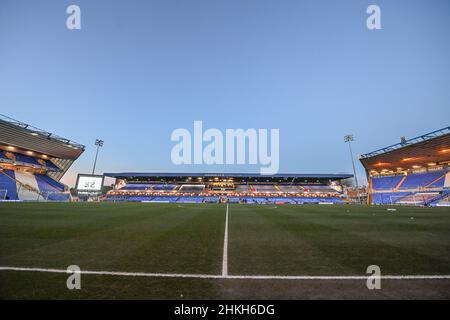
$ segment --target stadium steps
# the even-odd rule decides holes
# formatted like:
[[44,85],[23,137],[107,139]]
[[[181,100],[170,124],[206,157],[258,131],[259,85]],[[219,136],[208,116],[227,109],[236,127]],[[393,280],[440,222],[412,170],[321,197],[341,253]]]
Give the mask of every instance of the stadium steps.
[[444,174],[433,181],[424,187],[427,188],[428,188],[437,182],[442,179],[445,179],[446,175],[446,173],[444,173]]
[[2,173],[12,180],[19,186],[27,191],[28,192],[22,192],[24,191],[17,190],[17,195],[20,200],[37,200],[41,197],[44,199],[43,195],[38,189],[34,188],[30,185],[22,182],[14,177],[10,176],[10,175],[3,171],[2,172]]
[[394,189],[394,191],[398,191],[398,190],[406,179],[407,178],[406,174],[405,176],[403,176],[401,180],[399,182]]

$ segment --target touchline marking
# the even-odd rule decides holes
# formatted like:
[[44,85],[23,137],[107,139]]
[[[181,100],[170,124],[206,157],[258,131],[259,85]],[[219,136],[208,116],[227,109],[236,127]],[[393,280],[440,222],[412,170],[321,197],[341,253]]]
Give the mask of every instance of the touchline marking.
[[[258,275],[225,275],[199,274],[158,273],[136,272],[99,271],[82,270],[78,273],[88,275],[106,275],[115,276],[138,277],[188,278],[209,279],[225,279],[248,280],[367,280],[369,276],[297,276]],[[450,275],[387,275],[379,277],[382,279],[387,280],[450,280]],[[73,273],[64,269],[56,269],[38,268],[20,267],[0,266],[0,271],[13,271],[32,272],[55,273]]]
[[227,276],[228,274],[228,215],[229,211],[228,206],[228,202],[226,205],[226,214],[225,223],[224,240],[223,253],[222,272],[222,276]]

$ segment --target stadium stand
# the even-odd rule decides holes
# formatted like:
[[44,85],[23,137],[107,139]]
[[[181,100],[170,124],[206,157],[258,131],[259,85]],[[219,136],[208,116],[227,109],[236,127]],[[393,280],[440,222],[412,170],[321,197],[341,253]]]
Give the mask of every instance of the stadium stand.
[[145,190],[152,189],[152,185],[150,184],[133,183],[131,184],[127,184],[119,189],[123,190]]
[[[445,176],[446,171],[442,170],[442,171],[429,172],[423,173],[417,173],[407,174],[406,178],[400,187],[400,189],[410,189],[425,188],[441,177]],[[443,187],[443,179],[442,181],[442,185],[436,185],[439,187]]]
[[[141,173],[105,173],[105,176],[116,178],[116,187],[107,193],[105,201],[121,202],[125,201],[190,203],[216,203],[221,202],[259,204],[331,204],[344,203],[344,194],[338,190],[330,184],[339,184],[341,180],[350,178],[352,175],[285,175],[263,176],[254,174],[173,174],[155,173],[151,174]],[[302,184],[298,184],[293,181],[298,177],[302,178]],[[288,186],[285,181],[292,181]],[[162,182],[167,181],[167,183],[156,183],[156,181]]]
[[156,184],[152,185],[152,187],[153,190],[168,191],[173,191],[176,187],[176,185],[172,184]]
[[[199,193],[203,191],[205,187],[205,185],[189,185],[183,184],[183,186],[182,184],[178,190],[180,192],[186,192]],[[173,187],[172,190],[174,189]]]
[[84,151],[84,146],[66,139],[5,116],[0,114],[0,200],[5,201],[66,201],[71,199],[66,186],[58,182],[72,164]]
[[450,190],[450,127],[448,127],[381,149],[361,156],[360,160],[364,167],[369,181],[369,204],[393,204],[433,206],[438,204],[445,205],[445,201],[440,202]]
[[280,190],[275,187],[277,186],[273,184],[271,185],[251,185],[250,188],[253,191],[251,192],[262,193],[276,193]]
[[297,193],[301,191],[300,187],[295,185],[279,185],[278,187],[281,192],[286,193]]
[[373,177],[373,189],[376,190],[391,190],[395,188],[400,182],[404,176],[402,175],[399,175],[395,176],[387,176]]

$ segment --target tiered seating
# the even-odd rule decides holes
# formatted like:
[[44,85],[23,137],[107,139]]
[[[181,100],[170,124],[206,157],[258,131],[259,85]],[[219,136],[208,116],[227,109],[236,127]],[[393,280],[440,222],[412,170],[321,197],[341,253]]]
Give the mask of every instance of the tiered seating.
[[372,181],[372,185],[374,190],[390,190],[395,188],[400,182],[403,177],[403,175],[399,175],[395,176],[389,176],[377,177],[373,177]]
[[184,192],[189,193],[199,193],[203,191],[205,187],[204,185],[182,185],[179,189],[178,191],[182,193]]
[[284,193],[297,193],[301,191],[298,186],[286,185],[279,185],[279,190]]
[[147,184],[133,183],[129,183],[131,184],[127,184],[120,189],[123,190],[144,190],[151,189],[152,184]]
[[17,153],[15,154],[16,162],[19,162],[33,165],[37,166],[41,166],[40,165],[35,158],[28,156]]
[[36,200],[66,201],[70,199],[70,193],[64,193],[65,189],[65,186],[47,175],[39,174],[34,175],[30,173],[21,171],[4,170],[0,172],[0,190],[7,190],[6,200],[25,200],[23,201],[31,200],[35,201]]
[[445,176],[443,173],[442,176],[429,185],[427,185],[427,188],[443,188],[444,186],[445,180]]
[[16,183],[14,179],[14,172],[11,170],[2,170],[4,171],[0,171],[0,190],[6,190],[6,200],[18,200],[18,197]]
[[313,192],[329,193],[333,193],[337,192],[336,190],[328,186],[320,185],[306,185],[301,187],[306,191]]
[[276,193],[280,191],[278,190],[277,190],[273,184],[271,185],[254,185],[250,186],[257,192],[260,193]]
[[8,159],[4,154],[2,150],[0,150],[0,160],[4,160]]
[[54,171],[59,171],[60,169],[60,168],[56,166],[53,162],[49,160],[45,160],[45,163],[47,167],[47,169],[56,170]]
[[[62,192],[65,190],[65,186],[59,182],[46,175],[39,174],[35,175],[35,176],[39,186],[40,190],[43,191],[43,188],[47,188],[47,186],[51,188],[52,188],[53,191],[57,191]],[[42,188],[41,189],[41,184],[44,187]]]
[[[400,189],[413,189],[424,188],[440,177],[444,175],[444,171],[434,171],[436,172],[417,173],[408,175],[403,183],[400,187]],[[443,180],[442,182],[442,187],[443,185]]]
[[[338,192],[333,188],[324,184],[317,184],[302,186],[289,184],[279,185],[276,183],[262,183],[260,184],[253,182],[253,184],[228,182],[221,185],[217,183],[207,183],[201,184],[181,182],[169,184],[161,184],[151,181],[147,183],[129,183],[119,189],[113,190],[108,192],[107,201],[141,201],[164,202],[195,203],[205,202],[216,203],[222,199],[232,202],[244,202],[248,203],[271,204],[283,203],[290,204],[313,203],[341,203],[344,201],[340,197]],[[120,181],[120,185],[124,184]]]
[[38,167],[44,168],[48,170],[55,171],[61,170],[51,161],[47,159],[36,158],[31,156],[25,155],[19,153],[2,151],[0,149],[0,162],[4,162],[15,163],[20,165]]
[[70,194],[66,193],[63,193],[65,189],[64,185],[54,180],[47,175],[43,175],[37,174],[35,177],[40,191],[47,200],[56,201],[66,201],[70,199]]
[[247,185],[237,185],[236,188],[236,192],[242,193],[246,193],[249,192],[249,186]]
[[172,184],[154,184],[153,186],[152,184],[152,189],[158,191],[171,191],[175,189],[176,185]]

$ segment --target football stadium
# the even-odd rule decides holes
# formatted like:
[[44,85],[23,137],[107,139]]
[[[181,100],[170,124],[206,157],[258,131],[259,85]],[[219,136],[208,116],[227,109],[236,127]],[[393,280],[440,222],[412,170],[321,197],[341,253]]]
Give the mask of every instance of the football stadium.
[[[450,299],[450,221],[449,198],[450,128],[446,128],[360,156],[368,177],[367,204],[356,204],[349,196],[351,174],[279,174],[268,176],[244,173],[175,173],[135,172],[105,173],[101,176],[79,175],[74,193],[59,180],[85,150],[85,146],[2,115],[0,122],[0,298],[5,299],[419,299]],[[82,290],[67,290],[68,266],[79,266]],[[380,268],[381,290],[369,290],[367,268],[374,265]],[[112,190],[93,187],[105,178],[115,179]]]

